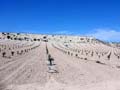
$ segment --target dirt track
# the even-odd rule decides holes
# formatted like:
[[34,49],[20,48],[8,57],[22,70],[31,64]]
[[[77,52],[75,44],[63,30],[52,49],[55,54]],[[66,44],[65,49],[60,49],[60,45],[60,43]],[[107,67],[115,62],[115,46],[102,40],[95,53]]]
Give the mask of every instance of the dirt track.
[[46,53],[44,43],[42,43],[38,48],[32,51],[31,51],[25,55],[23,55],[18,58],[15,58],[18,60],[13,60],[13,61],[0,67],[0,75],[1,79],[0,83],[4,83],[3,84],[5,83],[5,85],[12,84],[23,84],[32,83],[39,82],[41,85],[46,83],[47,81],[47,72],[46,57]]

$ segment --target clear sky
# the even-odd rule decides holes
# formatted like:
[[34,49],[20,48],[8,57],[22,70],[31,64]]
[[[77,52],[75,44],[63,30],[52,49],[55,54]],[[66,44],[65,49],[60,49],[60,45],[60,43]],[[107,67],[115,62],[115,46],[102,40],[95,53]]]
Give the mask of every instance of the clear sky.
[[120,35],[120,0],[0,0],[0,31],[3,32],[20,32],[39,33],[47,33],[51,34],[55,33],[60,34],[74,34],[87,35],[94,36],[101,39],[111,41],[120,41],[119,37]]

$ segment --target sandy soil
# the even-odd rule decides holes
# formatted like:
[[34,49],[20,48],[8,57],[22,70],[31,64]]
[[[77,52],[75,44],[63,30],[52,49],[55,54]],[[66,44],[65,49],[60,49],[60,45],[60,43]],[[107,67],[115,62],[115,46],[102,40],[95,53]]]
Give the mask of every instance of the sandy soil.
[[[103,44],[92,44],[86,43],[83,44],[67,43],[67,45],[61,42],[58,43],[54,42],[29,42],[23,41],[19,42],[7,40],[0,41],[0,46],[1,50],[0,53],[0,90],[120,90],[120,71],[119,67],[120,63],[120,59],[117,57],[120,55],[120,51],[118,48],[114,48]],[[54,59],[53,64],[52,66],[49,65],[48,56],[49,53],[53,59]],[[6,53],[5,57],[1,56],[4,51],[6,51]],[[11,55],[11,51],[14,51],[15,53],[12,57]],[[48,55],[46,51],[46,45],[47,47],[49,52],[48,51]],[[17,51],[22,52],[21,54],[17,54]],[[25,51],[26,48],[29,51]],[[110,58],[107,57],[110,56]]]

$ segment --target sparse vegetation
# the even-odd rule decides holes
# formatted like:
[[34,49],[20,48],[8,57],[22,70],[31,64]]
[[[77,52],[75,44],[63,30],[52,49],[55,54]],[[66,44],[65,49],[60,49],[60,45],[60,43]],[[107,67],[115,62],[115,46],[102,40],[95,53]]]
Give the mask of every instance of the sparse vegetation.
[[[30,35],[24,34],[14,35],[10,33],[9,34],[3,33],[5,34],[1,35],[5,37],[5,39],[1,40],[0,45],[0,82],[6,83],[6,85],[14,84],[13,82],[17,83],[17,85],[22,84],[27,84],[35,82],[39,82],[40,85],[46,84],[48,77],[52,77],[51,76],[56,78],[56,81],[71,84],[79,84],[81,83],[81,79],[82,77],[82,81],[86,83],[87,81],[85,80],[94,81],[99,81],[98,77],[100,77],[100,80],[106,80],[105,76],[106,77],[110,77],[114,74],[119,77],[120,73],[116,71],[119,70],[120,66],[119,67],[120,54],[120,50],[116,47],[112,47],[100,42],[97,40],[96,42],[92,43],[93,41],[87,37],[87,39],[83,37],[82,42],[78,37],[77,39],[73,37],[65,36],[56,36],[55,34],[53,38],[53,36],[45,35],[35,36],[27,37]],[[48,42],[43,41],[48,39]],[[13,38],[13,40],[9,39]],[[115,72],[113,71],[117,69]],[[85,74],[80,74],[83,73]],[[91,77],[93,78],[88,78]]]

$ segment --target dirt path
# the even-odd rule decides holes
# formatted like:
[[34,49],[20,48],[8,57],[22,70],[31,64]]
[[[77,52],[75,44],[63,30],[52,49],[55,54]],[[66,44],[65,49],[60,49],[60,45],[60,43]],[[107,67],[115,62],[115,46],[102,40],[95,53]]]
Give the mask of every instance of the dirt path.
[[[23,57],[19,58],[15,63],[12,63],[6,67],[4,67],[4,70],[0,71],[0,73],[2,80],[1,79],[0,83],[5,83],[5,85],[12,84],[22,84],[33,83],[37,82],[41,85],[45,84],[46,83],[48,78],[47,73],[46,55],[45,47],[44,42],[41,46],[32,51],[33,52],[28,54],[30,55]],[[1,69],[3,68],[2,66]],[[5,78],[2,78],[3,77]]]

